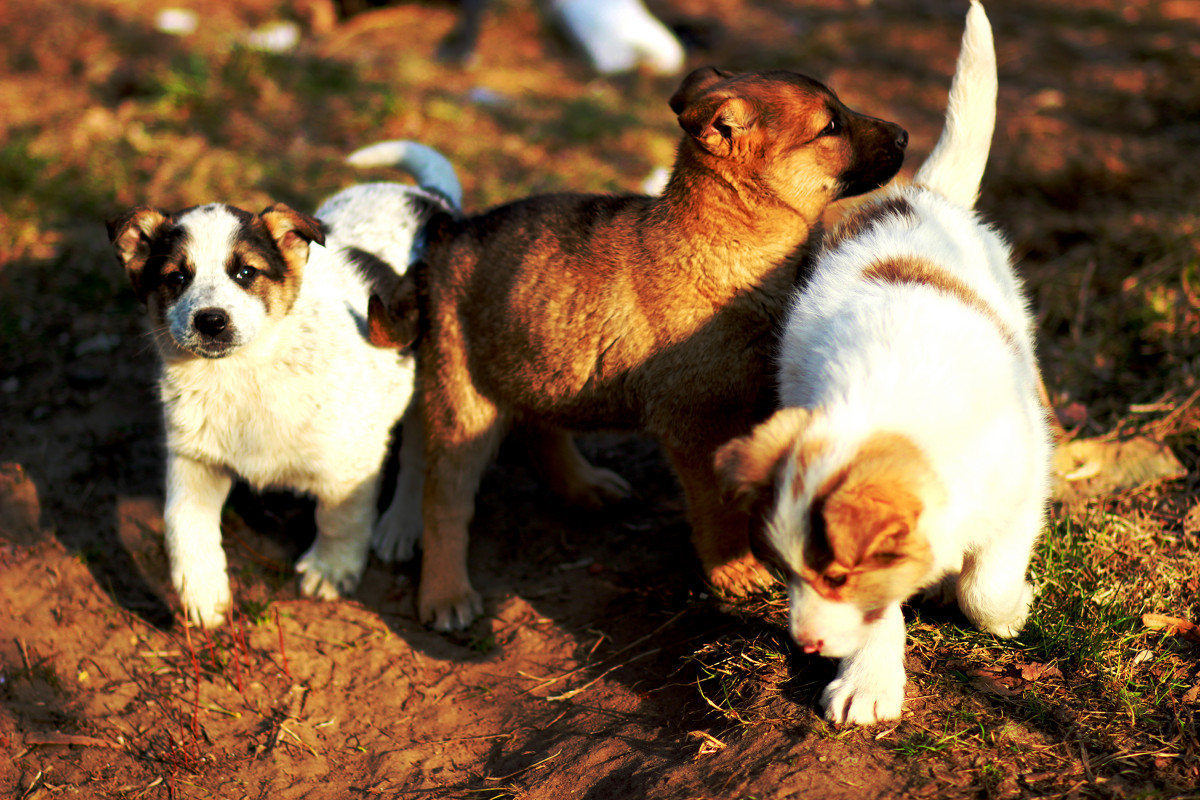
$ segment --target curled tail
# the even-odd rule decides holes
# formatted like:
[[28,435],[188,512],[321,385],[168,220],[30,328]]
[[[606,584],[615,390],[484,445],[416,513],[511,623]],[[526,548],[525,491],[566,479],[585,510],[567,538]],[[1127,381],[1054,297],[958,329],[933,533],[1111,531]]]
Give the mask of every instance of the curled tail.
[[395,167],[410,173],[423,188],[436,192],[448,199],[456,210],[462,210],[462,190],[453,166],[442,154],[427,146],[413,141],[401,140],[388,140],[359,149],[346,158],[347,163],[359,167]]
[[942,194],[952,201],[969,208],[975,204],[989,153],[996,119],[997,81],[996,61],[991,26],[979,0],[971,0],[955,73],[950,90],[944,129],[935,148],[915,176],[913,182]]

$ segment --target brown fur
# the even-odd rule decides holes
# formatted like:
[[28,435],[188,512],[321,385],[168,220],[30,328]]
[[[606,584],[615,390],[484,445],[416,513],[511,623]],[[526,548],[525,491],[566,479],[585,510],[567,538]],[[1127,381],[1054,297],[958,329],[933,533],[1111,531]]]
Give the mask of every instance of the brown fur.
[[[925,455],[907,438],[894,434],[877,434],[864,443],[846,465],[827,480],[814,493],[807,510],[807,530],[799,576],[827,599],[851,602],[869,612],[880,610],[899,595],[909,593],[932,559],[929,542],[916,529],[926,501],[939,490]],[[774,508],[776,482],[783,476],[783,459],[795,459],[792,500],[801,499],[809,467],[828,452],[828,443],[818,436],[805,434],[813,418],[822,412],[798,408],[783,408],[748,435],[733,440],[718,450],[717,464],[726,486],[753,503],[756,513],[763,523]],[[758,536],[753,541],[756,555],[786,579],[794,568],[766,537]]]
[[993,308],[969,286],[951,273],[931,262],[912,255],[912,257],[879,261],[863,272],[864,278],[881,283],[896,284],[920,284],[951,296],[964,305],[974,309],[995,325],[1010,347],[1016,347],[1016,335]]
[[906,135],[897,126],[852,113],[818,82],[787,72],[736,75],[705,68],[691,74],[670,101],[685,132],[671,180],[661,197],[558,195],[529,198],[463,221],[446,220],[431,231],[426,278],[429,334],[418,355],[427,441],[423,568],[419,599],[421,619],[443,628],[466,623],[479,608],[466,571],[467,529],[479,476],[509,423],[536,424],[538,451],[566,472],[561,479],[576,495],[602,501],[614,484],[579,457],[565,430],[608,428],[645,429],[661,441],[687,495],[696,548],[714,586],[743,593],[769,580],[748,550],[748,515],[723,501],[712,461],[717,446],[752,429],[774,406],[772,355],[790,292],[800,278],[803,247],[826,206],[837,198],[870,190],[891,178],[900,165]]
[[909,201],[902,195],[894,195],[875,201],[869,202],[855,209],[836,225],[822,243],[822,249],[833,251],[849,240],[859,238],[877,222],[892,217],[908,218],[913,217],[915,212]]
[[916,529],[930,491],[936,491],[935,479],[925,456],[909,439],[895,434],[877,434],[866,442],[844,468],[830,478],[816,493],[810,509],[810,531],[804,553],[805,562],[800,576],[830,600],[848,601],[867,611],[880,610],[900,595],[909,594],[921,576],[926,573],[933,558],[928,540]]

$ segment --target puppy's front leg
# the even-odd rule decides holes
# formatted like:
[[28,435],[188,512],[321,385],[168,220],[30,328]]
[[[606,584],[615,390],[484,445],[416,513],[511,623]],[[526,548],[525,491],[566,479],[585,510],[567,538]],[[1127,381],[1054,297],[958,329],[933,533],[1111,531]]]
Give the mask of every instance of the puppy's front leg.
[[628,497],[632,488],[625,479],[610,470],[594,466],[583,457],[570,433],[557,428],[528,424],[521,427],[522,438],[540,475],[555,492],[569,503],[587,508],[596,509]]
[[365,565],[378,490],[379,474],[375,473],[350,486],[326,487],[318,497],[316,519],[318,532],[314,543],[296,564],[302,594],[328,600],[333,600],[350,593],[357,587]]
[[426,471],[423,502],[422,566],[418,595],[418,616],[422,622],[442,631],[465,628],[482,612],[482,600],[471,584],[468,571],[469,526],[473,516],[475,497],[486,466],[498,445],[505,426],[497,409],[480,396],[463,392],[455,404],[430,402],[430,395],[425,396],[424,409]]
[[825,718],[837,724],[871,724],[879,721],[900,718],[906,678],[903,663],[905,639],[905,629],[900,604],[893,604],[884,611],[882,616],[867,624],[864,639],[859,649],[841,661],[837,677],[827,686],[820,701],[825,708]]
[[207,629],[221,625],[231,605],[231,592],[221,540],[220,518],[223,505],[232,485],[232,476],[225,471],[170,451],[167,461],[167,479],[164,518],[166,548],[170,565],[172,583],[189,620]]
[[773,585],[775,580],[751,552],[749,535],[751,520],[749,515],[724,498],[713,466],[714,452],[706,448],[686,449],[666,446],[667,453],[683,486],[688,507],[694,545],[710,584],[718,590],[736,596],[743,596]]

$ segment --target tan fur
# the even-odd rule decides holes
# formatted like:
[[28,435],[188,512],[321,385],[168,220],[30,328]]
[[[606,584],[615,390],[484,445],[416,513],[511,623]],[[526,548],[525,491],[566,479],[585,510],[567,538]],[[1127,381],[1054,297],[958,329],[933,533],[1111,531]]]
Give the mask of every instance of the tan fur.
[[[830,478],[817,492],[812,502],[810,530],[801,577],[828,599],[849,602],[866,610],[880,610],[899,593],[906,593],[928,569],[932,559],[929,542],[917,530],[925,496],[936,489],[934,476],[925,456],[908,438],[893,434],[876,434],[860,448],[844,469]],[[896,586],[904,587],[904,592],[896,592]]]
[[443,628],[464,623],[479,607],[466,574],[466,529],[478,477],[504,429],[513,421],[537,424],[540,451],[557,458],[567,492],[603,500],[615,477],[572,455],[565,430],[607,428],[644,429],[661,441],[686,493],[697,551],[714,586],[742,594],[770,580],[749,552],[747,513],[724,502],[713,464],[715,448],[766,418],[774,404],[770,362],[790,291],[799,278],[804,243],[829,203],[843,194],[866,191],[892,176],[902,156],[904,133],[896,126],[849,112],[821,85],[790,72],[733,76],[709,69],[692,73],[670,101],[685,131],[674,173],[661,198],[563,195],[533,198],[431,232],[427,274],[429,335],[418,355],[427,439],[425,550],[419,604],[422,619]]

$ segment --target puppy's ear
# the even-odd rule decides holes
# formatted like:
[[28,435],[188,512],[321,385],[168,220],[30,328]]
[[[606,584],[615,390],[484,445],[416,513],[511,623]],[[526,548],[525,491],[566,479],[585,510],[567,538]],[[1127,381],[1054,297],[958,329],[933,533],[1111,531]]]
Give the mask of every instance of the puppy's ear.
[[414,264],[405,275],[401,276],[383,295],[373,292],[369,300],[368,317],[368,338],[373,346],[403,350],[414,347],[421,334],[420,293],[417,280],[413,274],[422,265]]
[[700,95],[716,84],[735,75],[734,73],[708,66],[696,69],[686,76],[680,86],[669,100],[672,111],[678,115],[688,106],[693,104]]
[[142,280],[143,269],[151,253],[153,241],[163,233],[170,223],[169,214],[147,207],[136,207],[110,219],[106,223],[108,234],[118,260],[122,265],[139,299],[144,302],[148,299]]
[[307,261],[309,242],[315,242],[321,245],[325,244],[325,234],[322,224],[315,218],[295,210],[283,203],[276,203],[263,210],[259,216],[287,262],[294,268],[302,267]]
[[812,413],[806,408],[792,407],[780,410],[748,435],[733,439],[718,449],[715,456],[715,469],[725,491],[746,507],[752,506],[763,497],[774,483],[780,462],[794,449],[803,431],[811,421]]
[[702,96],[695,102],[683,108],[678,117],[679,124],[700,146],[713,155],[722,158],[728,158],[739,151],[739,145],[745,136],[757,127],[759,116],[755,105],[748,99],[736,96],[729,97],[717,94]]

